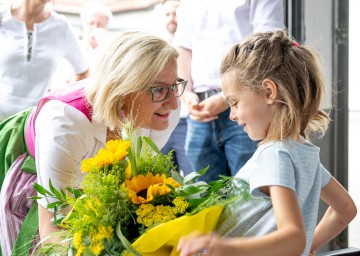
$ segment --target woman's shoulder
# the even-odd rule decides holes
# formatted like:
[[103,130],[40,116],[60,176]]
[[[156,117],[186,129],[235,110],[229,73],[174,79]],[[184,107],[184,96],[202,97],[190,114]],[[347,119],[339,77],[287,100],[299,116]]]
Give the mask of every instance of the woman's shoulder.
[[63,15],[50,8],[48,10],[50,13],[50,15],[48,19],[44,22],[39,25],[41,26],[45,26],[50,27],[56,31],[54,32],[61,33],[62,31],[66,32],[70,30],[72,30],[72,25],[66,16]]

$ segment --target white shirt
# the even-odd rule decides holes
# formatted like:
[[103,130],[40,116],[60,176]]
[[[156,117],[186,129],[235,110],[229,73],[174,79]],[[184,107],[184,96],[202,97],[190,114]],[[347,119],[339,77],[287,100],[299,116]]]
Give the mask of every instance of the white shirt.
[[7,117],[16,113],[26,108],[36,105],[38,101],[48,89],[53,75],[61,58],[64,57],[72,64],[75,74],[79,74],[85,72],[88,68],[87,62],[82,52],[79,41],[71,25],[64,16],[58,14],[52,10],[49,18],[40,23],[34,24],[31,55],[28,60],[28,33],[25,23],[14,18],[11,14],[10,5],[2,17],[0,29],[0,115]]
[[182,0],[177,10],[178,27],[174,38],[173,45],[189,49],[192,51],[191,72],[194,92],[202,92],[211,89],[220,89],[220,67],[221,61],[228,48],[234,44],[239,43],[253,32],[265,31],[275,29],[280,29],[284,28],[284,5],[283,0],[228,0],[224,1],[214,0]]
[[[106,126],[89,121],[87,117],[80,111],[65,103],[55,100],[50,100],[41,109],[36,117],[35,126],[36,135],[35,144],[36,165],[38,178],[37,182],[45,188],[49,189],[49,178],[56,188],[74,187],[78,187],[83,177],[80,168],[80,164],[81,160],[95,156],[100,148],[105,148],[107,131]],[[145,129],[140,129],[140,134],[150,137],[160,149],[164,146],[178,122],[179,118],[179,108],[171,112],[170,117],[169,126],[166,130],[160,131]],[[45,207],[50,202],[43,199],[38,202]]]

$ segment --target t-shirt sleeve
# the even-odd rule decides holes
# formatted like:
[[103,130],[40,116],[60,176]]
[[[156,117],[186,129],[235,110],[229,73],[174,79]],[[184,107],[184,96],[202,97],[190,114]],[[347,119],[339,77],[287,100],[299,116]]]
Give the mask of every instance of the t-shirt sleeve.
[[89,69],[89,61],[86,57],[83,49],[81,46],[80,41],[75,31],[72,27],[70,23],[66,21],[67,26],[67,30],[66,37],[63,43],[67,46],[66,49],[64,57],[70,63],[74,70],[75,74],[80,74],[84,72]]
[[291,157],[290,152],[283,148],[273,147],[268,147],[260,152],[259,160],[256,164],[256,173],[250,177],[249,184],[251,184],[250,189],[251,195],[256,196],[267,197],[260,191],[260,187],[273,185],[286,187],[294,191],[295,191],[296,182],[295,181],[295,169]]
[[332,176],[330,172],[320,163],[319,166],[320,164],[321,180],[321,188],[325,187],[330,181]]

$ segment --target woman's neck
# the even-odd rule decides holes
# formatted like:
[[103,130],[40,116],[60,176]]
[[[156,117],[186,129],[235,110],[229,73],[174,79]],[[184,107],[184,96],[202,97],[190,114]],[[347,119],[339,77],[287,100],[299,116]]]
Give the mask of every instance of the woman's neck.
[[106,141],[112,140],[116,140],[121,139],[121,130],[119,129],[111,130],[108,128],[107,130]]
[[28,30],[32,30],[34,26],[35,23],[40,23],[47,19],[50,15],[50,11],[45,8],[47,4],[43,3],[35,3],[32,1],[28,1],[24,0],[23,2],[13,4],[11,10],[12,16],[17,19],[26,23],[26,26]]

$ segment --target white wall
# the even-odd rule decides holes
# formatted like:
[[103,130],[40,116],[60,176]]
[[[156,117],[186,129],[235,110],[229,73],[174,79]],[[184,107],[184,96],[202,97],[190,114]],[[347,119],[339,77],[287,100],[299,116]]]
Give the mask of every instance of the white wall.
[[327,82],[326,95],[325,100],[322,106],[323,108],[330,109],[332,105],[332,99],[331,95],[332,91],[332,83],[331,85],[332,77],[332,36],[331,32],[332,26],[332,1],[326,0],[305,0],[305,43],[314,46],[321,54],[323,58],[324,66],[324,70]]

